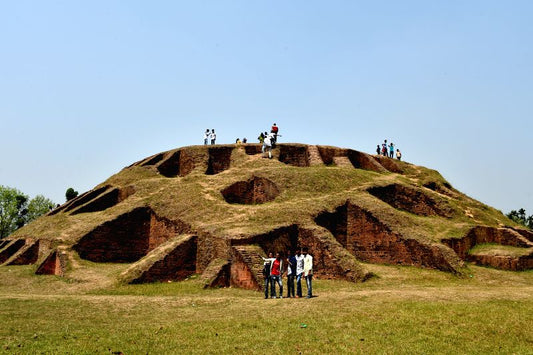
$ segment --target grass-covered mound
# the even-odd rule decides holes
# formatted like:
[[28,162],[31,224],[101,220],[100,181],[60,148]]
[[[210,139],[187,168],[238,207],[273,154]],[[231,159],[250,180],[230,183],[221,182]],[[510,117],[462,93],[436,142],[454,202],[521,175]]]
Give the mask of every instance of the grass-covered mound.
[[[315,273],[318,277],[354,281],[367,280],[373,273],[360,262],[409,265],[461,274],[472,249],[477,245],[492,243],[520,248],[528,251],[504,255],[508,258],[519,258],[521,262],[502,264],[493,251],[483,257],[483,264],[504,268],[508,265],[521,265],[521,269],[533,268],[531,253],[533,234],[519,229],[499,211],[472,199],[456,190],[437,171],[384,157],[378,157],[348,149],[296,144],[281,144],[274,151],[274,159],[264,159],[257,144],[238,146],[226,145],[186,147],[154,155],[129,166],[96,187],[16,232],[0,248],[0,261],[9,264],[37,264],[42,269],[64,274],[74,279],[98,274],[97,262],[126,263],[115,279],[130,282],[183,279],[208,270],[206,277],[217,285],[258,288],[262,281],[258,265],[266,251],[283,252],[301,246],[308,247],[315,258]],[[91,271],[82,260],[91,261]]]

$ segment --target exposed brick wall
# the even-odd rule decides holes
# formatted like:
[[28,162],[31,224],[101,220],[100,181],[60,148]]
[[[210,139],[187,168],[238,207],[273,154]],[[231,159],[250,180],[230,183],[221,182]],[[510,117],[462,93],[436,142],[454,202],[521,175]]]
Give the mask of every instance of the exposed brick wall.
[[495,243],[498,244],[511,246],[528,248],[533,246],[533,244],[514,230],[506,228],[498,228],[483,226],[476,226],[467,232],[467,234],[462,238],[455,238],[443,239],[442,242],[454,250],[461,259],[465,260],[468,255],[468,251],[477,244]]
[[177,246],[176,248],[166,255],[163,259],[156,262],[139,277],[130,283],[140,283],[160,281],[176,281],[183,280],[196,272],[197,238],[195,235]]
[[177,176],[180,172],[180,165],[181,149],[172,153],[167,157],[157,166],[157,170],[158,170],[160,174],[166,177],[173,177]]
[[18,254],[14,259],[10,260],[8,265],[28,265],[36,263],[39,257],[39,244],[40,244],[39,240],[35,241],[30,240],[26,240],[26,245],[19,249]]
[[317,146],[319,152],[321,156],[322,160],[326,165],[330,165],[334,164],[334,158],[339,157],[347,157],[348,155],[348,149],[344,149],[335,147],[323,146]]
[[17,239],[19,240],[14,240],[6,246],[4,248],[0,253],[0,264],[4,263],[6,261],[22,248],[25,244],[26,243],[24,239]]
[[208,266],[212,260],[219,258],[222,259],[228,259],[231,254],[231,250],[230,241],[225,238],[215,236],[207,232],[200,231],[198,234],[197,269],[199,273],[203,272]]
[[97,262],[130,262],[138,260],[158,245],[179,233],[190,230],[190,228],[181,222],[174,222],[156,217],[150,208],[141,207],[133,210],[99,226],[81,238],[74,248],[82,258]]
[[252,236],[247,238],[239,239],[235,239],[231,241],[232,245],[237,245],[258,244],[267,254],[271,252],[274,254],[278,252],[283,256],[286,256],[289,251],[297,248],[299,244],[298,243],[299,229],[297,225],[290,225],[292,226],[283,227],[273,230],[267,233]]
[[246,289],[255,290],[261,290],[263,281],[262,276],[259,276],[259,269],[263,266],[259,261],[259,256],[248,255],[245,250],[240,250],[237,248],[232,249],[232,250],[232,261],[230,269],[230,285]]
[[93,190],[88,191],[65,203],[64,204],[48,213],[48,215],[53,215],[59,212],[65,212],[70,211],[86,203],[99,195],[112,186],[107,185]]
[[250,155],[254,155],[262,153],[262,145],[260,144],[244,144],[243,146],[246,154]]
[[348,150],[348,157],[355,168],[360,169],[368,170],[378,172],[384,172],[388,171],[371,156],[371,155],[357,151],[353,150]]
[[279,161],[289,165],[300,167],[306,167],[310,166],[309,159],[308,147],[305,145],[297,145],[279,144],[280,153],[279,156]]
[[374,196],[380,199],[395,208],[407,211],[422,216],[439,216],[449,218],[453,216],[453,210],[448,205],[446,201],[436,199],[426,194],[421,190],[410,187],[397,184],[391,184],[391,185],[369,188],[367,191]]
[[135,192],[134,186],[130,186],[122,189],[116,188],[106,191],[93,199],[84,205],[72,211],[71,214],[87,213],[91,212],[102,211],[108,208],[112,207],[121,202],[131,195]]
[[280,192],[276,184],[266,178],[258,177],[254,177],[246,181],[240,181],[233,184],[222,190],[221,192],[223,196],[228,203],[253,204],[263,203],[274,200],[278,196]]
[[449,271],[455,271],[453,263],[445,253],[444,247],[436,245],[423,243],[413,239],[408,239],[392,231],[369,212],[349,203],[338,207],[334,213],[324,213],[317,216],[316,222],[329,230],[345,248],[359,259],[367,262],[376,263],[413,265]]
[[387,157],[383,156],[374,156],[373,158],[377,160],[381,165],[389,171],[392,172],[396,173],[401,174],[405,171],[404,170],[400,164],[397,161],[392,158]]
[[63,276],[66,270],[67,260],[67,255],[65,251],[58,249],[56,249],[49,254],[41,264],[36,271],[35,274],[40,275],[52,275]]
[[217,174],[225,170],[229,169],[231,160],[231,155],[233,151],[234,147],[216,147],[208,149],[209,155],[208,166],[205,174],[212,175]]
[[158,163],[164,158],[165,154],[166,153],[160,153],[149,157],[142,161],[134,164],[134,165],[145,166],[149,166],[154,165]]
[[533,256],[529,255],[520,257],[505,256],[489,255],[468,255],[466,260],[476,264],[484,266],[488,266],[503,270],[518,271],[533,269]]

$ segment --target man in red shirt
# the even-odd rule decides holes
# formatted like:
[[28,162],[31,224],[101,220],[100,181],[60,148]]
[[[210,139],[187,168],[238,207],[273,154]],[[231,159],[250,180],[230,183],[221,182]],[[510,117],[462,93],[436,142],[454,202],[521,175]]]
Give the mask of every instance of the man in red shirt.
[[274,123],[271,129],[271,133],[273,134],[274,138],[272,144],[272,148],[274,148],[276,143],[277,143],[278,130],[279,130],[278,126]]
[[276,253],[276,258],[272,261],[271,266],[271,271],[270,275],[271,281],[271,297],[276,299],[276,286],[275,288],[276,282],[279,286],[279,290],[280,298],[282,298],[283,290],[282,278],[283,270],[283,261],[281,258],[279,253]]

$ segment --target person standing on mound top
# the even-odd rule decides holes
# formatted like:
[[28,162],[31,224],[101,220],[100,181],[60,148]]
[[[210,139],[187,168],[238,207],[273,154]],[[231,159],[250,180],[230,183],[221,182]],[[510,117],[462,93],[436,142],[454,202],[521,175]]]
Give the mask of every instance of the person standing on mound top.
[[264,140],[262,150],[264,159],[265,157],[266,159],[265,152],[266,150],[268,153],[268,158],[271,159],[272,159],[272,146],[273,134],[271,133],[267,135]]
[[401,161],[402,154],[401,153],[399,149],[397,149],[396,154],[396,158]]
[[216,141],[216,134],[214,129],[212,129],[210,135],[211,145],[214,145]]
[[279,251],[276,255],[276,259],[272,261],[271,266],[271,270],[270,274],[271,278],[271,297],[276,299],[276,282],[279,286],[279,293],[280,297],[278,298],[283,298],[282,293],[283,295],[282,273],[283,275],[283,261],[281,257]]
[[380,155],[381,153],[381,149],[379,144],[378,143],[376,151],[377,155]]
[[210,133],[209,129],[206,129],[205,133],[204,134],[204,145],[207,145],[208,143],[208,141],[210,137]]
[[304,247],[303,251],[304,257],[304,275],[306,283],[307,289],[307,298],[311,298],[312,296],[312,287],[313,265],[313,257],[309,254],[308,253],[308,249]]
[[264,289],[265,299],[269,299],[268,298],[269,287],[271,283],[271,279],[270,275],[271,271],[271,266],[272,262],[276,259],[273,256],[272,252],[270,252],[267,258],[260,257],[264,260],[263,268],[262,272],[264,277]]
[[391,142],[389,146],[389,156],[390,158],[394,158],[394,144]]
[[271,132],[273,135],[272,144],[272,146],[274,149],[277,142],[277,138],[279,129],[275,122],[271,128]]

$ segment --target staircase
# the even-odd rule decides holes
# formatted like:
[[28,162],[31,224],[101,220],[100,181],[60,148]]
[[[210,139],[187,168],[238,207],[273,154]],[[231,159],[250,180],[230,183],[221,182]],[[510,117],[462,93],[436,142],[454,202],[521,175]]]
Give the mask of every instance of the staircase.
[[333,161],[336,166],[343,167],[353,167],[353,166],[351,162],[348,157],[344,156],[338,156],[333,158]]
[[309,165],[312,166],[317,166],[324,165],[322,158],[316,145],[310,145],[309,147],[308,145]]
[[[261,290],[264,279],[262,274],[263,266],[264,262],[261,256],[265,255],[265,254],[261,247],[254,245],[239,245],[233,247],[234,253],[237,260],[242,262],[247,268],[251,275],[252,279],[248,282],[241,277],[236,281],[240,283],[244,283],[244,288]],[[236,277],[238,275],[232,275],[232,277]]]

